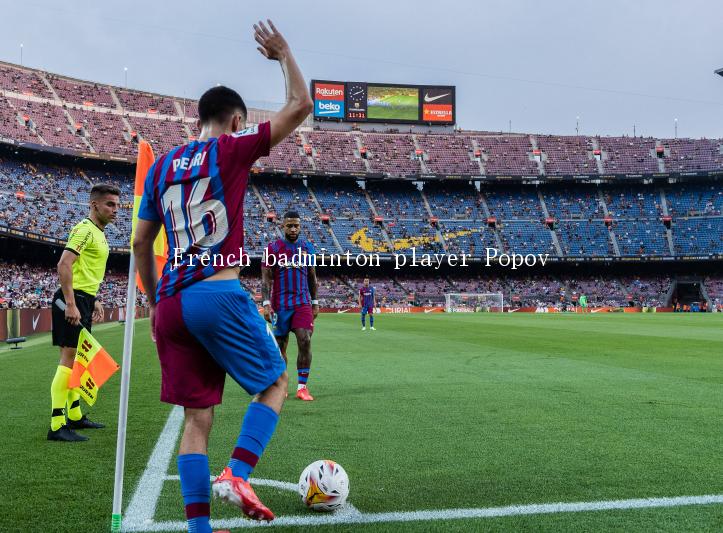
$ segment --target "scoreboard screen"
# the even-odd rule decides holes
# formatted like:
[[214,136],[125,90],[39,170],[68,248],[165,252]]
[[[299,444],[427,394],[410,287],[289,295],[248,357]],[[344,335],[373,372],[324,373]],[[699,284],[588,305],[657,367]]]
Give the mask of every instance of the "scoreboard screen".
[[319,120],[327,120],[357,122],[370,122],[451,125],[455,123],[455,86],[435,86],[384,84],[361,82],[348,82],[313,80],[311,84],[311,90],[314,103],[314,119]]

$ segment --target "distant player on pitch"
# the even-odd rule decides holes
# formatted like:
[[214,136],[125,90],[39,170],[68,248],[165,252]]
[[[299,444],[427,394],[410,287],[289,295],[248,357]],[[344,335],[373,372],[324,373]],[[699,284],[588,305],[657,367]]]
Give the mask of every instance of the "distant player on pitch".
[[370,278],[364,278],[363,285],[359,290],[359,304],[361,308],[361,313],[362,331],[366,330],[366,315],[369,314],[370,330],[377,330],[374,326],[374,310],[376,306],[376,292],[374,287],[370,285]]
[[262,294],[265,319],[273,324],[273,331],[285,360],[289,337],[289,332],[294,331],[298,346],[297,365],[298,381],[296,397],[304,401],[314,401],[307,387],[312,358],[311,345],[311,338],[314,328],[314,321],[319,311],[317,296],[317,280],[313,259],[316,251],[311,243],[300,236],[301,226],[300,215],[295,211],[289,211],[284,216],[282,223],[283,239],[279,239],[267,245],[262,262]]
[[[286,79],[286,103],[270,121],[246,128],[247,108],[238,93],[220,85],[207,90],[198,102],[200,136],[196,141],[177,147],[157,160],[147,174],[133,247],[143,286],[158,288],[150,303],[151,334],[156,341],[162,372],[161,401],[185,407],[185,423],[178,453],[178,469],[189,532],[210,533],[210,493],[240,508],[245,515],[256,520],[273,520],[274,514],[258,499],[248,479],[275,431],[288,383],[285,364],[271,331],[259,314],[256,304],[240,285],[238,276],[244,232],[244,202],[251,165],[297,128],[313,108],[307,86],[286,41],[271,22],[254,25],[254,36],[262,56],[279,62]],[[254,398],[246,411],[240,431],[227,466],[210,487],[209,478],[208,443],[215,405],[220,404],[227,373]],[[159,283],[156,278],[153,256],[153,243],[162,225],[168,238],[169,254]]]

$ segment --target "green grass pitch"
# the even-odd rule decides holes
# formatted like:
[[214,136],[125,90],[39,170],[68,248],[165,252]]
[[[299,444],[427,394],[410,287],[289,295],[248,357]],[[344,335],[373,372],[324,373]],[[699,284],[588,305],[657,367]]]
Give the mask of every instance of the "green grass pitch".
[[[377,331],[361,331],[358,315],[321,315],[313,339],[314,358],[309,385],[317,401],[303,404],[290,395],[275,435],[254,476],[296,483],[301,470],[314,459],[331,458],[343,465],[351,478],[350,502],[363,513],[496,507],[504,505],[723,494],[723,315],[539,315],[459,314],[455,315],[383,315],[376,318]],[[3,495],[0,499],[0,532],[103,532],[110,528],[120,373],[105,386],[91,416],[109,425],[105,430],[85,432],[92,440],[78,444],[51,443],[44,440],[49,420],[49,388],[58,358],[47,334],[31,338],[22,350],[0,350],[2,374],[3,440],[0,450]],[[319,531],[723,531],[723,504],[710,505],[453,520],[321,527]],[[148,321],[137,322],[130,400],[124,503],[128,504],[171,409],[158,401],[160,374],[155,351],[148,337]],[[217,409],[210,447],[212,472],[220,471],[233,447],[248,398],[232,381],[227,383],[224,405]],[[179,482],[166,480],[157,503],[155,521],[184,520]],[[308,515],[294,494],[260,486],[258,494],[279,516]],[[94,334],[117,359],[121,359],[123,326],[114,324],[96,327]],[[239,516],[235,509],[212,503],[214,518]],[[174,457],[168,475],[176,474]]]
[[419,104],[417,95],[408,95],[400,94],[387,96],[384,100],[389,106],[368,104],[368,118],[373,119],[418,120],[418,108]]

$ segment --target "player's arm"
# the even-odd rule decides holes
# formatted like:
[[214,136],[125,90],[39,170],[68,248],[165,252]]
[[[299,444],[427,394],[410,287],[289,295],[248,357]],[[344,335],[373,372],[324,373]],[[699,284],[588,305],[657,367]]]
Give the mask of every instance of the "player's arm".
[[316,274],[315,267],[311,266],[308,269],[308,285],[311,298],[312,302],[312,310],[314,318],[318,317],[319,310],[319,306],[317,297],[317,293],[318,283]]
[[161,227],[162,223],[156,220],[147,220],[139,218],[136,228],[135,235],[133,242],[133,252],[135,256],[136,268],[148,296],[148,300],[150,307],[150,321],[151,337],[155,343],[155,312],[156,302],[154,293],[157,282],[157,276],[154,259],[153,244]]
[[272,311],[271,306],[271,293],[273,280],[271,268],[266,267],[262,267],[262,285],[261,290],[262,294],[264,318],[269,322],[272,322],[271,315]]
[[59,277],[61,288],[64,298],[66,307],[65,312],[65,318],[71,325],[79,325],[81,316],[76,304],[73,289],[73,265],[79,256],[79,254],[66,248],[62,253],[59,261],[57,265],[57,270]]
[[277,30],[272,21],[268,19],[268,27],[261,21],[254,25],[255,39],[259,44],[258,51],[268,59],[279,61],[285,79],[286,89],[286,102],[282,109],[270,120],[270,145],[274,146],[280,142],[299,126],[313,109],[313,103],[301,71],[283,35]]

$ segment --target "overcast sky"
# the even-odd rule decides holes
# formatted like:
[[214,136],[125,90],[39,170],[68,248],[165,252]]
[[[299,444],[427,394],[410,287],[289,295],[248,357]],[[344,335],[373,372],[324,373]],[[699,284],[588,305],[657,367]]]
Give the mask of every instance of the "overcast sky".
[[578,115],[581,134],[631,135],[635,124],[637,134],[672,138],[677,117],[679,137],[723,137],[723,79],[712,72],[723,65],[723,2],[695,0],[520,1],[380,0],[322,2],[305,0],[169,1],[1,0],[0,60],[19,63],[22,42],[24,65],[70,76],[123,86],[126,66],[130,88],[195,98],[216,82],[236,88],[249,103],[284,101],[284,87],[279,67],[256,52],[251,25],[260,18],[272,18],[293,47],[307,80],[313,78],[358,81],[457,85],[457,123],[465,129],[509,130],[539,133],[574,134]]

